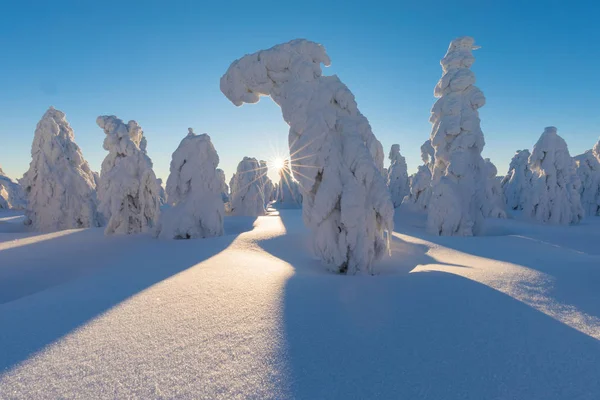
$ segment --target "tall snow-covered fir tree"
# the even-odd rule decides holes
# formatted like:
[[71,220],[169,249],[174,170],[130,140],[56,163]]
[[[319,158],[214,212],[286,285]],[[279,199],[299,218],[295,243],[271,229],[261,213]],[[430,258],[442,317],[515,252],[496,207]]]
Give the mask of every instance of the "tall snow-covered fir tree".
[[566,142],[558,135],[556,127],[547,127],[534,147],[529,159],[529,163],[532,173],[532,188],[526,199],[524,206],[524,215],[542,222],[565,225],[579,223],[583,217],[584,211],[581,202],[580,194],[581,182],[577,174],[575,161],[570,155]]
[[441,61],[443,76],[435,87],[434,94],[438,99],[432,108],[430,121],[433,125],[430,142],[435,150],[435,162],[432,177],[432,193],[428,212],[427,229],[431,234],[440,235],[469,236],[482,233],[484,217],[482,211],[485,200],[486,170],[481,153],[485,143],[477,110],[485,104],[485,96],[475,85],[476,78],[470,68],[475,60],[471,51],[478,48],[474,44],[474,39],[470,37],[461,37],[452,41],[445,56]]
[[166,190],[169,207],[162,212],[157,232],[157,237],[165,239],[183,239],[212,237],[223,235],[224,209],[222,194],[222,182],[217,169],[219,158],[208,134],[196,135],[190,127],[188,134],[181,142],[173,154],[170,166],[170,174],[167,180]]
[[483,201],[482,210],[484,217],[501,218],[507,218],[504,196],[501,185],[501,181],[497,178],[497,168],[488,157],[484,161],[487,174],[485,193],[486,195],[486,201]]
[[600,160],[595,157],[592,150],[589,150],[584,153],[575,157],[574,159],[576,163],[577,170],[577,174],[581,181],[580,193],[582,206],[584,209],[586,216],[600,216]]
[[405,196],[409,194],[410,190],[410,187],[405,157],[400,154],[400,148],[399,144],[392,144],[389,154],[390,165],[388,169],[387,184],[391,193],[391,197],[394,207],[396,208],[400,206]]
[[297,209],[302,208],[302,194],[300,190],[298,182],[292,175],[291,168],[289,160],[285,160],[283,166],[279,171],[279,181],[275,206],[278,209]]
[[21,181],[27,200],[26,213],[26,223],[31,225],[37,231],[55,231],[67,229],[93,227],[100,226],[100,220],[97,210],[97,202],[94,176],[75,141],[73,131],[66,119],[63,112],[50,107],[37,125],[31,151],[32,159],[29,169],[24,175]]
[[507,174],[503,179],[501,183],[502,188],[506,203],[508,208],[514,210],[522,210],[526,197],[531,189],[532,181],[532,173],[529,167],[529,160],[530,154],[529,150],[518,150],[512,159]]
[[7,176],[4,172],[0,166],[0,209],[24,209],[26,205],[25,195],[20,184],[15,182]]
[[106,135],[103,145],[104,149],[109,152],[102,164],[100,182],[98,193],[100,204],[99,208],[107,222],[105,234],[131,234],[154,231],[160,212],[160,190],[158,186],[157,179],[152,169],[152,163],[145,150],[146,140],[143,135],[143,131],[136,121],[130,121],[126,124],[120,119],[114,116],[99,116],[96,122]]
[[313,252],[333,271],[343,273],[372,272],[373,263],[387,253],[388,243],[383,232],[393,230],[394,209],[383,175],[383,148],[372,132],[369,122],[359,111],[353,93],[335,76],[322,76],[321,64],[330,65],[330,60],[323,46],[310,41],[298,39],[244,57],[233,62],[221,80],[221,91],[236,105],[258,102],[261,96],[269,96],[281,107],[284,120],[290,125],[288,141],[293,160],[293,174],[298,180],[303,192],[303,212],[304,222],[312,232]]
[[431,196],[431,187],[432,171],[434,163],[434,150],[429,139],[421,146],[421,158],[424,164],[418,167],[418,171],[410,178],[410,193],[403,199],[403,203],[415,210],[426,211],[429,204]]
[[233,177],[230,186],[232,190],[230,198],[230,208],[229,212],[231,215],[246,216],[260,216],[265,214],[265,202],[264,202],[261,172],[260,164],[255,158],[245,157],[238,165],[237,170]]

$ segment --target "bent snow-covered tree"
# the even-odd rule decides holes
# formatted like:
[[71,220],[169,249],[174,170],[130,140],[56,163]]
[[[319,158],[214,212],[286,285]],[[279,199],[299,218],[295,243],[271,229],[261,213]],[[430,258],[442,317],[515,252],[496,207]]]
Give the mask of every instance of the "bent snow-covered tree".
[[434,150],[429,139],[421,146],[421,157],[424,164],[418,167],[418,171],[410,179],[410,192],[403,200],[403,204],[406,204],[413,209],[422,211],[427,210],[431,196],[431,186],[432,172],[434,161]]
[[99,208],[108,224],[105,229],[105,234],[132,234],[152,231],[158,220],[160,209],[160,190],[158,186],[157,179],[152,169],[152,162],[146,154],[145,148],[146,140],[143,135],[143,131],[136,121],[130,121],[126,124],[120,119],[114,116],[99,116],[96,122],[106,135],[103,146],[109,153],[102,163],[100,182],[98,193],[100,204]]
[[434,94],[438,99],[431,110],[430,121],[433,125],[430,142],[435,150],[435,160],[432,179],[432,193],[428,213],[427,229],[431,234],[440,235],[470,236],[480,234],[483,227],[483,217],[482,208],[485,200],[486,174],[484,161],[481,155],[485,143],[477,110],[485,104],[485,96],[475,85],[475,76],[470,69],[474,61],[472,51],[477,48],[474,44],[474,39],[470,37],[462,37],[452,41],[445,56],[441,61],[443,76],[435,87]]
[[263,193],[261,170],[259,162],[255,158],[245,157],[238,165],[237,170],[233,177],[230,186],[232,190],[230,198],[230,208],[229,213],[233,215],[244,216],[260,216],[265,214],[265,203]]
[[508,208],[514,210],[522,210],[525,199],[531,189],[532,174],[529,165],[530,152],[527,150],[519,150],[512,159],[509,168],[507,175],[503,179],[501,184],[505,200]]
[[577,170],[577,174],[581,181],[580,193],[582,206],[584,209],[586,216],[600,216],[600,161],[594,155],[592,150],[589,150],[584,153],[575,157],[574,159],[576,163]]
[[393,204],[396,208],[401,205],[404,198],[410,191],[406,160],[400,153],[400,148],[399,144],[392,144],[389,154],[390,166],[388,169],[387,183],[390,191]]
[[227,72],[221,79],[221,91],[236,105],[259,102],[260,96],[270,96],[281,107],[284,120],[290,125],[288,141],[293,159],[293,174],[298,180],[303,191],[303,215],[305,223],[312,231],[314,253],[331,269],[343,273],[370,272],[374,261],[386,254],[387,246],[383,231],[393,231],[393,205],[383,177],[383,148],[372,132],[368,120],[359,112],[353,93],[335,76],[322,76],[321,63],[329,66],[330,60],[323,46],[313,42],[299,39],[248,55],[232,63]]
[[295,209],[302,208],[302,194],[300,190],[298,182],[292,175],[291,168],[288,160],[285,160],[283,166],[279,172],[279,182],[277,190],[276,209]]
[[97,210],[97,203],[94,176],[75,141],[73,131],[66,119],[63,112],[50,107],[37,125],[31,150],[32,160],[29,168],[22,178],[21,183],[27,198],[26,217],[26,223],[31,224],[36,231],[55,231],[67,229],[93,227],[101,225]]
[[482,210],[484,217],[501,218],[507,218],[504,196],[502,190],[501,183],[497,176],[497,169],[490,159],[486,157],[485,161],[486,175],[487,177],[485,191],[486,199],[483,203]]
[[219,158],[208,134],[195,135],[190,127],[188,134],[182,141],[173,154],[170,166],[170,174],[167,180],[166,189],[169,207],[161,215],[157,234],[159,238],[172,239],[204,238],[223,235],[224,206],[222,196],[222,182],[217,169]]
[[21,187],[18,183],[12,181],[4,172],[0,166],[0,209],[24,209],[26,205],[25,195]]
[[577,175],[575,162],[570,155],[566,142],[558,135],[556,127],[547,127],[534,147],[529,159],[530,166],[532,173],[532,189],[526,199],[524,206],[524,214],[538,221],[564,225],[579,223],[583,217],[584,211],[581,204],[580,193],[581,181]]

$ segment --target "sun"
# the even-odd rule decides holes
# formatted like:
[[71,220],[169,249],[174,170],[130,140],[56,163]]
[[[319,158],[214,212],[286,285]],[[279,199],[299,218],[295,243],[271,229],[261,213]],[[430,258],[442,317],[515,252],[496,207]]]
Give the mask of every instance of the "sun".
[[275,157],[271,160],[270,165],[273,168],[277,174],[280,170],[284,168],[285,163],[285,159],[282,157]]

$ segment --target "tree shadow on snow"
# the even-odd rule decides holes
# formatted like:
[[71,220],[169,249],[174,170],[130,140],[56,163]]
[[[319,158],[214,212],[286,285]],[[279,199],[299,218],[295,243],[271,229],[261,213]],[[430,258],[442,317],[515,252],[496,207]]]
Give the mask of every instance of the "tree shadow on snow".
[[[48,240],[0,251],[0,374],[26,360],[35,353],[134,295],[166,279],[198,264],[222,252],[242,233],[252,229],[255,218],[225,218],[226,236],[215,238],[184,240],[158,240],[146,235],[116,236],[104,237],[102,229],[89,229],[77,231]],[[42,296],[51,301],[39,301],[38,294]]]
[[538,399],[595,399],[600,397],[600,382],[596,377],[600,356],[600,342],[554,319],[511,297],[478,282],[445,272],[409,272],[418,263],[429,263],[423,247],[410,245],[397,251],[406,251],[410,263],[397,267],[399,273],[382,276],[342,276],[329,273],[306,253],[300,242],[306,240],[308,233],[299,223],[300,215],[282,213],[281,217],[292,240],[281,237],[259,243],[265,250],[292,265],[296,271],[286,283],[282,301],[283,323],[288,369],[288,386],[292,397],[300,399],[329,399],[396,398],[419,399],[474,399],[493,398],[533,400]]

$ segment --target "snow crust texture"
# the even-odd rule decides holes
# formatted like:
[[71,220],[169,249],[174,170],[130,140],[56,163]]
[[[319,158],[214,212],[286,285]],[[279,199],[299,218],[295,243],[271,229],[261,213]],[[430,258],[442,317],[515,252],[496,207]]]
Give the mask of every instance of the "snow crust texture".
[[556,127],[547,127],[534,147],[529,159],[529,164],[532,171],[532,189],[525,202],[524,209],[525,215],[541,222],[566,225],[580,222],[584,214],[580,196],[581,182],[577,174],[575,161],[570,155],[566,142],[558,135]]
[[595,157],[592,150],[590,150],[574,158],[576,163],[578,177],[581,181],[580,193],[582,206],[584,209],[586,216],[600,216],[600,160]]
[[224,204],[222,196],[223,182],[217,170],[219,158],[208,134],[196,135],[190,127],[188,134],[182,141],[172,156],[169,175],[166,187],[169,208],[165,209],[161,215],[157,234],[159,238],[168,239],[183,239],[212,237],[223,235]]
[[518,150],[512,159],[507,174],[503,179],[501,184],[505,199],[508,208],[514,210],[522,210],[526,197],[531,189],[532,183],[532,173],[529,167],[529,160],[530,154],[529,150]]
[[431,110],[430,121],[433,125],[430,142],[435,150],[435,162],[432,177],[432,195],[428,213],[427,229],[429,233],[437,235],[468,236],[481,234],[483,225],[483,217],[482,208],[485,201],[486,169],[481,153],[485,143],[477,110],[485,104],[485,96],[475,85],[475,76],[470,69],[475,60],[471,51],[477,48],[474,44],[474,39],[470,37],[462,37],[452,41],[445,56],[441,61],[443,76],[435,87],[434,94],[438,99]]
[[152,162],[146,153],[146,140],[143,135],[143,131],[136,121],[130,121],[126,124],[120,119],[115,116],[99,116],[96,122],[106,135],[103,145],[104,149],[109,152],[102,164],[100,182],[98,193],[100,204],[99,208],[107,222],[104,234],[132,234],[144,232],[154,232],[160,211],[160,189],[155,175],[152,169]]
[[388,169],[387,182],[391,195],[392,202],[395,208],[400,206],[405,196],[409,194],[410,190],[410,185],[408,176],[406,160],[400,153],[400,144],[392,144],[389,154],[390,166]]
[[322,76],[321,63],[328,67],[330,60],[323,46],[307,40],[299,39],[245,56],[233,62],[221,80],[221,91],[236,105],[259,102],[260,96],[269,96],[281,107],[284,120],[290,125],[288,141],[292,158],[293,174],[299,182],[303,196],[303,215],[305,223],[312,231],[314,253],[333,271],[345,273],[370,272],[375,261],[388,252],[384,232],[393,230],[393,205],[383,177],[383,148],[372,132],[369,122],[359,111],[353,93],[335,76]]
[[263,179],[259,162],[255,158],[245,157],[238,165],[237,170],[233,177],[230,186],[231,190],[230,207],[229,211],[231,215],[244,216],[260,216],[265,214],[265,203],[263,191]]
[[69,229],[100,226],[100,220],[97,210],[97,201],[95,187],[95,177],[74,140],[74,134],[63,112],[50,107],[37,125],[31,150],[32,160],[29,168],[22,178],[21,184],[27,197],[26,220],[36,231],[48,232]]

